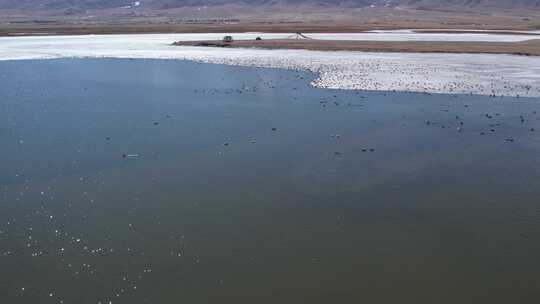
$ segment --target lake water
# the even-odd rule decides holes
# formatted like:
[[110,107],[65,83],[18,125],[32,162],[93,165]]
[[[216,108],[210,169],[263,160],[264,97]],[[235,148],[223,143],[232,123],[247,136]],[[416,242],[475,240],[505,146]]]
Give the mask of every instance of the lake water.
[[315,75],[305,72],[227,66],[161,60],[64,59],[56,60],[0,62],[0,303],[432,303],[536,303],[540,295],[540,98],[494,98],[476,96],[325,90],[308,85]]

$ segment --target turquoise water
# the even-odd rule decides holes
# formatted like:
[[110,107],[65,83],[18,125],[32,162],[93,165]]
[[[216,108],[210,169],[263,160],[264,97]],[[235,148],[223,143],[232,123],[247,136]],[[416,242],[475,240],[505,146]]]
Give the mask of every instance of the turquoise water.
[[2,303],[317,303],[535,303],[540,296],[540,116],[540,99],[327,90],[310,87],[312,73],[226,66],[176,61],[89,59],[0,62],[0,298]]

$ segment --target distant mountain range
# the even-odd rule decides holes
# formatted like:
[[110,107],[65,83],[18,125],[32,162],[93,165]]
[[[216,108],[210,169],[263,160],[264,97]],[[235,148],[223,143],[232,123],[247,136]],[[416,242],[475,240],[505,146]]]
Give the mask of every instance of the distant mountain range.
[[156,10],[165,9],[187,7],[205,7],[229,5],[233,4],[236,5],[256,7],[267,7],[271,6],[280,7],[294,6],[317,7],[353,7],[357,8],[362,7],[401,7],[427,9],[461,8],[466,9],[483,7],[490,8],[515,9],[540,9],[540,0],[137,0],[25,0],[0,0],[0,9],[22,9],[45,10],[77,9],[82,10],[93,10],[119,8],[146,9],[152,9]]

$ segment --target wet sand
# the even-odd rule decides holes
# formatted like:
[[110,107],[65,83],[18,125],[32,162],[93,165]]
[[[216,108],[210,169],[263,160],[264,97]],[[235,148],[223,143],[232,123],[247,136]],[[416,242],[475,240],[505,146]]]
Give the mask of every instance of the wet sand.
[[536,56],[540,56],[540,39],[531,40],[519,42],[497,42],[455,41],[451,42],[431,41],[349,41],[306,39],[269,39],[267,40],[240,40],[229,43],[224,43],[220,41],[179,41],[174,43],[174,45],[181,46],[202,46],[236,48],[288,49],[299,49],[321,51],[352,51],[375,52],[423,53],[466,53],[489,54],[506,54]]

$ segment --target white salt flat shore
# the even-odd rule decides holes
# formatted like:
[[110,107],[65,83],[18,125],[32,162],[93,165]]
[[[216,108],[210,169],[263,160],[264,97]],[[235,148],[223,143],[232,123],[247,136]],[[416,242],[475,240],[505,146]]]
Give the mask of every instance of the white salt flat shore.
[[[540,57],[532,57],[508,55],[468,54],[392,53],[342,52],[331,52],[296,50],[231,49],[223,48],[193,47],[170,46],[172,42],[179,40],[195,40],[218,39],[224,34],[142,34],[136,35],[43,36],[39,37],[0,37],[0,60],[71,58],[136,58],[159,59],[178,59],[234,65],[308,70],[318,73],[319,77],[313,81],[313,85],[324,88],[441,93],[457,93],[506,96],[540,97]],[[273,34],[246,33],[232,35],[237,39],[253,39],[258,36],[265,38],[282,38],[291,34]],[[335,34],[316,34],[333,38]]]

